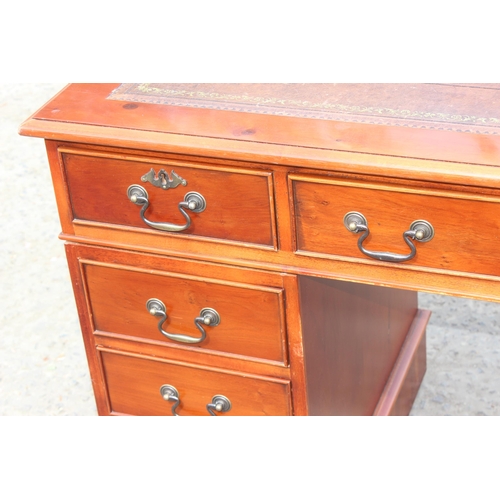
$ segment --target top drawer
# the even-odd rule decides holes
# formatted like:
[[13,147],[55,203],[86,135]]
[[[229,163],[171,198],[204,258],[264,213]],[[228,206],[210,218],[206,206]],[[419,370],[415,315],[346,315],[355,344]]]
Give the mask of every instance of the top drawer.
[[[415,221],[427,221],[434,228],[434,237],[425,242],[410,238],[416,249],[415,255],[401,264],[405,265],[498,276],[500,272],[500,197],[480,194],[391,185],[298,176],[291,176],[295,215],[297,251],[316,256],[340,258],[361,258],[369,261],[386,260],[388,252],[400,256],[410,256],[411,249],[402,236]],[[366,220],[369,233],[364,241],[359,241],[367,231],[350,232],[343,222],[348,212],[356,212],[363,215]],[[366,255],[359,247],[360,242],[363,249],[374,254],[382,254],[381,258]],[[398,265],[389,261],[388,265]]]
[[[68,186],[73,222],[88,224],[102,223],[129,227],[166,235],[189,235],[276,248],[276,235],[272,181],[272,173],[268,171],[236,169],[170,161],[162,159],[82,151],[60,147],[59,151]],[[145,206],[140,194],[137,205],[128,198],[129,187],[134,185],[144,188],[149,204],[141,215],[141,211]],[[189,198],[187,204],[194,199],[196,207],[182,207],[188,193],[196,193],[202,197]],[[162,169],[167,175],[157,176]],[[158,227],[156,223],[167,223]],[[181,207],[187,215],[183,215]]]

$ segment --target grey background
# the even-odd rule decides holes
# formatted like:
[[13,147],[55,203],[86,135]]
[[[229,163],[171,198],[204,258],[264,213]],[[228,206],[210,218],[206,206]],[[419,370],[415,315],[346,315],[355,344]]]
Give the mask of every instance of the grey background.
[[[0,243],[0,415],[80,415],[87,416],[96,415],[96,411],[62,242],[57,238],[60,228],[43,140],[18,136],[17,132],[20,124],[62,88],[65,84],[1,84],[0,89],[0,184],[2,195],[0,207],[1,234]],[[500,415],[500,304],[481,302],[435,295],[420,294],[420,306],[434,311],[427,332],[428,369],[411,415]]]

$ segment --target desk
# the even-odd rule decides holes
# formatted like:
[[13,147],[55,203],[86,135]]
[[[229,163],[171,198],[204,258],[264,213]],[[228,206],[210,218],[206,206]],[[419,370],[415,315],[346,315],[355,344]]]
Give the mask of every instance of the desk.
[[21,126],[21,134],[45,138],[68,259],[99,414],[166,415],[378,415],[408,414],[425,371],[425,329],[430,313],[418,309],[417,290],[497,301],[500,296],[498,269],[500,153],[498,85],[237,85],[71,84]]

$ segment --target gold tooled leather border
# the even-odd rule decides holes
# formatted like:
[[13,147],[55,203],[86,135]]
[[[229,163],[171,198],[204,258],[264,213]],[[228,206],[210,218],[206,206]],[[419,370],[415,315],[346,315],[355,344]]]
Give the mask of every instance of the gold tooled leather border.
[[[322,88],[330,94],[335,91],[334,84],[311,84],[311,88],[316,94],[316,100],[291,99],[281,95],[275,97],[252,94],[252,84],[241,84],[243,92],[238,94],[221,92],[172,88],[173,84],[131,83],[121,85],[109,95],[107,99],[175,106],[179,106],[294,117],[319,119],[432,129],[450,130],[469,133],[500,134],[500,118],[492,116],[484,117],[471,114],[437,112],[428,110],[406,109],[346,104],[327,101],[321,93]],[[285,91],[295,85],[294,94],[308,84],[282,84]],[[217,84],[195,84],[199,86],[205,85],[213,89],[217,88]],[[425,108],[425,101],[420,101],[418,105]],[[491,88],[487,90],[497,93],[497,89]],[[393,84],[399,88],[405,86]],[[266,85],[259,83],[259,88]],[[271,84],[277,86],[281,84]]]

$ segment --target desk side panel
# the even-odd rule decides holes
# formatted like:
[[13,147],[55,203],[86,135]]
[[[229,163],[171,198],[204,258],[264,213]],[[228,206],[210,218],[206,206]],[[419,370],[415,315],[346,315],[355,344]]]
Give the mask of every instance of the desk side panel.
[[417,311],[417,293],[408,291],[302,276],[299,281],[308,406],[310,415],[372,415],[394,366]]

